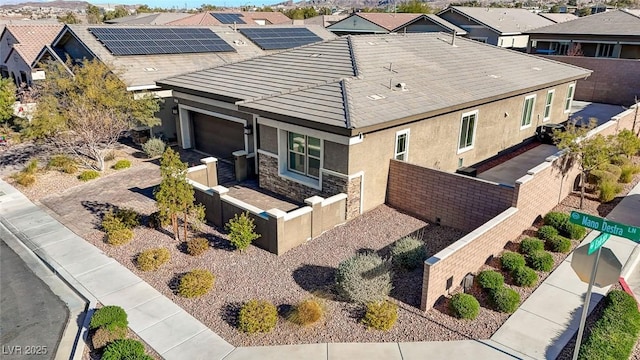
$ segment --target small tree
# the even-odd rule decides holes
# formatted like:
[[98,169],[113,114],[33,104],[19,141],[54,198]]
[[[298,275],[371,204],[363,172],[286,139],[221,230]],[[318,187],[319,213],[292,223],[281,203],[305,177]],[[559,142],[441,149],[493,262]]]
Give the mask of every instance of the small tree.
[[11,79],[7,78],[0,78],[0,124],[1,124],[11,119],[13,115],[13,106],[16,100],[16,89],[15,85]]
[[261,237],[261,235],[254,232],[255,226],[254,221],[249,217],[247,211],[239,215],[235,214],[233,219],[232,219],[226,224],[226,228],[229,232],[229,240],[235,247],[241,251],[244,251],[251,243],[253,241]]
[[559,149],[566,151],[565,157],[575,160],[579,164],[580,170],[580,187],[581,191],[580,204],[580,209],[583,209],[585,182],[590,171],[609,161],[611,153],[610,146],[605,137],[599,134],[593,136],[587,137],[588,132],[595,127],[595,119],[590,119],[590,125],[587,127],[580,127],[570,122],[567,126],[566,132],[554,132],[554,139]]
[[640,140],[630,129],[625,129],[616,134],[613,138],[615,153],[624,155],[629,159],[640,151]]
[[194,205],[194,191],[192,187],[188,182],[186,176],[187,168],[187,164],[181,161],[179,155],[170,148],[167,148],[161,159],[161,164],[160,168],[162,180],[159,186],[154,193],[159,210],[160,217],[164,223],[171,222],[175,240],[179,240],[179,233],[178,220],[181,215],[183,217],[184,235],[184,240],[187,240],[187,227],[189,223],[189,215],[196,213],[204,213],[200,210],[194,210],[194,208],[201,208]]
[[80,24],[81,22],[74,12],[68,11],[66,14],[58,17],[58,21],[62,23],[69,24]]

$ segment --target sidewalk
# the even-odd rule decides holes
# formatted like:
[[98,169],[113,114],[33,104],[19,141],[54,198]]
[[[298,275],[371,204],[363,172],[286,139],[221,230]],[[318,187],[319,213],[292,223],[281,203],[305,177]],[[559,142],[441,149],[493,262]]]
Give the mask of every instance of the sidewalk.
[[[431,359],[540,359],[555,358],[567,342],[576,333],[587,284],[580,281],[570,266],[571,257],[561,264],[489,340],[473,340],[442,342],[391,343],[332,343],[235,348],[126,268],[69,230],[5,182],[0,179],[0,222],[31,250],[80,293],[87,294],[102,304],[119,305],[127,311],[131,329],[165,359],[222,359],[229,360],[258,359],[262,360],[277,359],[328,359],[332,360],[351,359],[418,360],[427,356]],[[627,264],[624,274],[631,273],[627,280],[640,291],[640,272],[635,267],[637,256],[630,257],[637,245],[629,240],[612,237],[605,245],[613,250],[622,262]],[[640,226],[640,199],[640,184],[612,212],[608,219]],[[594,288],[591,309],[608,289]],[[588,243],[596,235],[592,233],[583,242]]]

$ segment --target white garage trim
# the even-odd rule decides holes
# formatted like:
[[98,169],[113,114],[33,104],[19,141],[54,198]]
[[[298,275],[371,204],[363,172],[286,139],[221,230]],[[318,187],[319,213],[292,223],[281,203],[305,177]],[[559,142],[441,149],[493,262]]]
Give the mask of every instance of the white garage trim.
[[[192,139],[190,138],[191,128],[192,125],[189,120],[188,111],[191,111],[215,117],[234,122],[241,123],[245,128],[247,125],[247,120],[242,119],[223,114],[205,110],[186,105],[179,104],[180,123],[182,140],[184,148],[192,148]],[[244,150],[249,154],[249,136],[244,132]],[[186,146],[187,143],[190,146]]]

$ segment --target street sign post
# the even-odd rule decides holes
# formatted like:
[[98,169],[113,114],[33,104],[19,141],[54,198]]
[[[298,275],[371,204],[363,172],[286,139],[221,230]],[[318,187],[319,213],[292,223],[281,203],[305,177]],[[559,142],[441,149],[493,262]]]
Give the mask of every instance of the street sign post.
[[581,213],[576,211],[572,211],[569,220],[572,223],[576,224],[605,233],[629,239],[635,242],[640,242],[640,228],[607,220],[603,218]]
[[587,255],[591,255],[592,254],[600,248],[601,248],[604,243],[610,238],[610,234],[606,233],[602,233],[593,239],[589,245]]

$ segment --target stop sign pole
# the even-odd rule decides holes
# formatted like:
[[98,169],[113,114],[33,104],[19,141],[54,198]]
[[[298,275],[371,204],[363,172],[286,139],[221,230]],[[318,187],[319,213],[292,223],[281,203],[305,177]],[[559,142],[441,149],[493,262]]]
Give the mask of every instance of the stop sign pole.
[[596,256],[592,270],[583,308],[577,337],[576,341],[576,345],[574,349],[573,360],[578,360],[579,351],[583,334],[591,298],[592,290],[596,277],[598,267],[598,263],[600,258],[602,247],[600,246],[596,252]]

